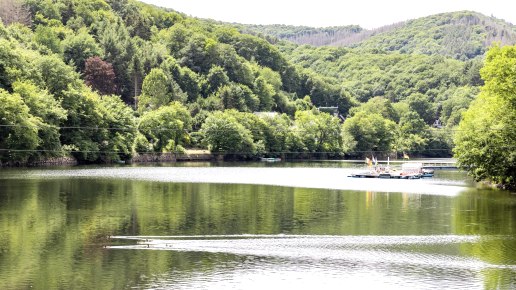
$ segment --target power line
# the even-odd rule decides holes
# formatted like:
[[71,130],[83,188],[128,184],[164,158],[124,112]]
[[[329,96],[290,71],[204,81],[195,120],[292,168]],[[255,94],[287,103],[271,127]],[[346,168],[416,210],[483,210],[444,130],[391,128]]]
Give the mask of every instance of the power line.
[[[55,126],[51,125],[43,126],[33,125],[5,124],[0,124],[0,127],[13,127],[30,128],[35,127],[44,128],[51,127],[58,130],[74,129],[95,130],[105,130],[114,131],[118,130],[122,131],[141,130],[145,128],[137,127],[109,127],[87,126]],[[158,127],[154,127],[147,130],[172,131],[182,131],[186,133],[198,133],[202,130],[191,130],[176,128]],[[287,130],[281,129],[276,131],[286,132],[305,131],[304,129],[300,128],[291,128]],[[439,131],[444,132],[459,132],[468,131],[470,130],[448,129],[438,129]],[[220,132],[224,132],[232,130],[233,128],[224,128],[222,129],[211,129],[210,131]],[[483,131],[501,131],[507,128],[484,128]],[[261,131],[258,129],[254,129],[247,129],[254,132]]]
[[[311,152],[307,151],[269,151],[253,153],[254,152],[234,151],[216,151],[208,153],[210,154],[239,154],[246,155],[253,154],[251,155],[270,154],[338,154],[342,154],[346,155],[362,153],[371,153],[375,154],[384,153],[394,153],[393,151],[387,150],[378,151],[364,150],[360,151],[356,151],[346,152],[320,151],[315,151]],[[42,153],[46,152],[69,153],[88,153],[111,154],[123,154],[127,152],[121,151],[112,151],[78,150],[69,150],[47,149],[10,149],[0,148],[0,152],[40,152]],[[406,150],[403,152],[410,153],[418,153],[430,151],[450,151],[450,148],[432,148],[434,149],[410,150]],[[161,152],[136,151],[132,151],[127,153],[147,154],[158,154]],[[187,153],[175,152],[162,152],[160,153],[173,154],[185,154]],[[509,147],[502,147],[505,148],[516,148],[516,146],[511,146]],[[401,150],[397,152],[401,152]]]

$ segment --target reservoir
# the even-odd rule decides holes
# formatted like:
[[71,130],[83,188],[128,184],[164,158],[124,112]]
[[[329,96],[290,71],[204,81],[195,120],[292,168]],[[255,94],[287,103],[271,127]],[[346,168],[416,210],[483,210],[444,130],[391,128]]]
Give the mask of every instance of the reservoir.
[[293,289],[297,288],[346,289],[516,289],[516,195],[509,192],[480,187],[462,172],[455,170],[436,170],[434,178],[411,180],[349,178],[357,165],[343,162],[207,163],[200,162],[144,165],[88,166],[23,169],[1,169],[0,174],[0,289]]

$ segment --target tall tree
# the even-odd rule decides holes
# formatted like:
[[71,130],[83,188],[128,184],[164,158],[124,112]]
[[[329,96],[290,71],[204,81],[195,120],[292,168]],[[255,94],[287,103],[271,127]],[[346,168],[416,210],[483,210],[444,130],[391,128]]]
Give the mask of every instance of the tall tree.
[[113,65],[116,76],[117,93],[121,95],[126,103],[133,103],[133,80],[130,69],[135,51],[134,43],[130,36],[125,24],[118,17],[113,20],[106,17],[100,24],[97,36],[100,44],[104,51],[104,59]]

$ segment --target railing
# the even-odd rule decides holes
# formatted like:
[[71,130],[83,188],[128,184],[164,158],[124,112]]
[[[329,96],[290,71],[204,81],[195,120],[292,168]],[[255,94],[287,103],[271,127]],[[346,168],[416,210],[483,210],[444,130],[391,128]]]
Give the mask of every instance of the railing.
[[[457,169],[457,163],[455,159],[421,159],[419,160],[389,160],[389,164],[394,165],[392,166],[408,163],[421,163],[424,169]],[[341,161],[352,163],[361,163],[365,164],[365,160],[343,160]],[[378,160],[378,165],[386,165],[388,161],[386,160]]]

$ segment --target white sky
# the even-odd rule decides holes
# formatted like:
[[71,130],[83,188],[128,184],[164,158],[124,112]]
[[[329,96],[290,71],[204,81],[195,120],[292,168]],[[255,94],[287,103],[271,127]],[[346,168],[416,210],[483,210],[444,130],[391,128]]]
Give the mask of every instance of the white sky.
[[500,18],[516,25],[516,0],[510,0],[362,0],[255,0],[251,1],[241,0],[139,0],[144,2],[154,4],[158,6],[167,7],[194,17],[205,18],[229,22],[234,22],[248,24],[278,24],[301,25],[320,27],[356,24],[369,29],[402,21],[444,12],[467,10],[479,12],[489,16]]

